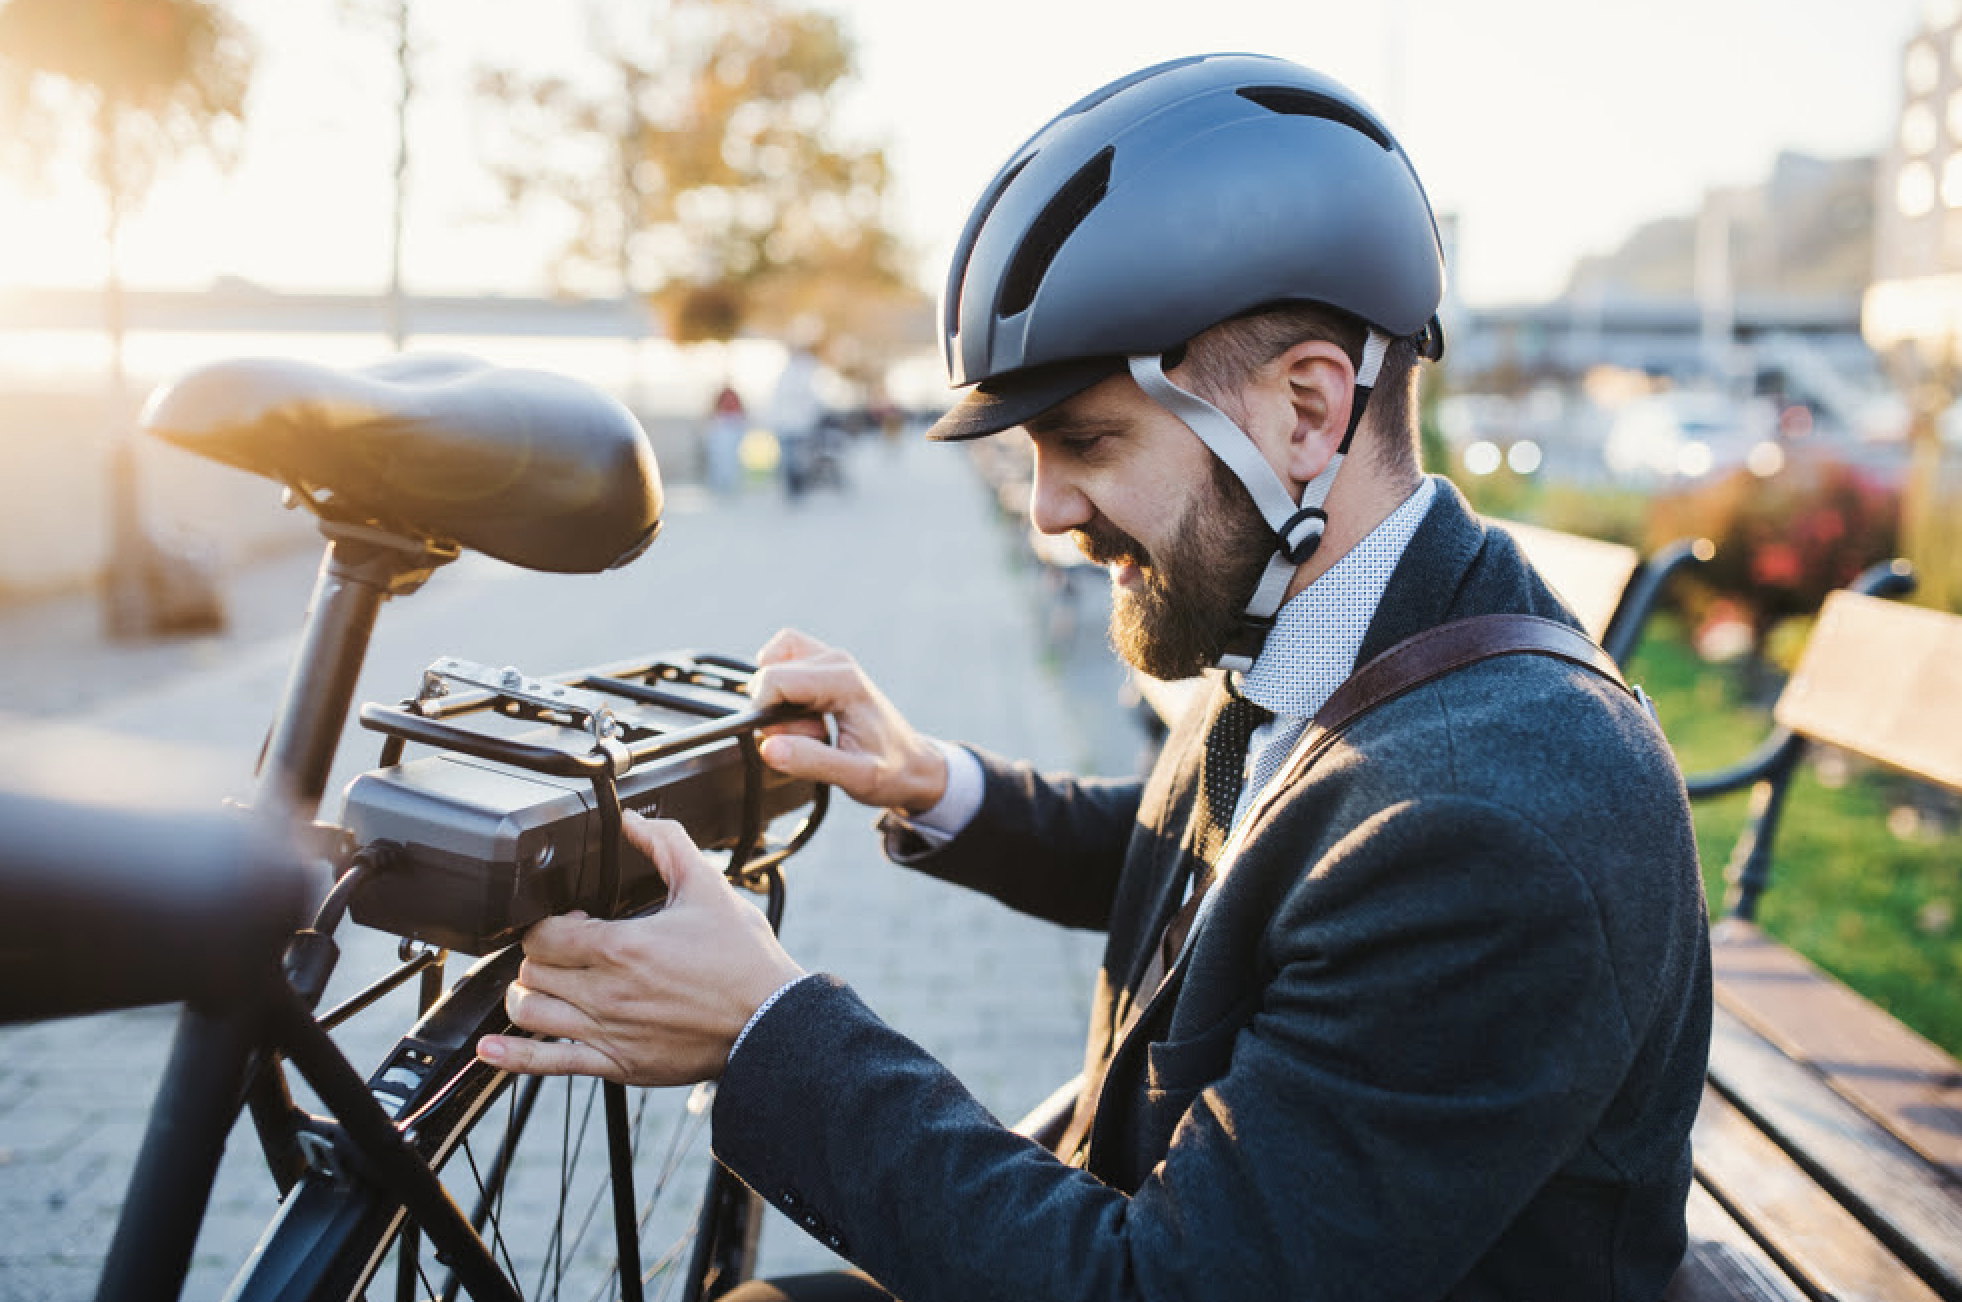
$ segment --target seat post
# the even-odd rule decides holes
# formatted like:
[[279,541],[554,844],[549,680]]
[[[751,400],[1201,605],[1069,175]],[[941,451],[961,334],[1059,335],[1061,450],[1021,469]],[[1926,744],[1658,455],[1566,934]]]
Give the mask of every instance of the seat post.
[[298,821],[312,820],[318,810],[380,606],[388,597],[415,592],[437,567],[455,558],[457,551],[365,527],[322,521],[320,528],[328,542],[308,610],[301,641],[259,771],[255,804],[263,810],[279,810]]

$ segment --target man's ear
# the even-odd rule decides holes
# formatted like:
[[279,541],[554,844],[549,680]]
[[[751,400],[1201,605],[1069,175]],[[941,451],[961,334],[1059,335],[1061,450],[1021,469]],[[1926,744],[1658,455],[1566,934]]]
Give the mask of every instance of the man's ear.
[[1340,345],[1317,340],[1298,342],[1275,360],[1276,380],[1283,388],[1293,424],[1282,458],[1287,477],[1305,485],[1324,469],[1341,446],[1355,398],[1356,368]]

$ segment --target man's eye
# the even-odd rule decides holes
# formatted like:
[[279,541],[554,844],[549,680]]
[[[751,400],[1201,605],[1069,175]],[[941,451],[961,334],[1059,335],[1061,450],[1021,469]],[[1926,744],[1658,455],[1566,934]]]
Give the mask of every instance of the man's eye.
[[1100,445],[1104,440],[1104,434],[1084,434],[1065,437],[1059,441],[1062,447],[1070,455],[1079,457],[1085,455]]

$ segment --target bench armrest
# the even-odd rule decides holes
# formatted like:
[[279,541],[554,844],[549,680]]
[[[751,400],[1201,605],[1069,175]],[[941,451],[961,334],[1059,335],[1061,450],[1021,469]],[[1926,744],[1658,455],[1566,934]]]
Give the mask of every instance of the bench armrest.
[[1082,1090],[1083,1078],[1080,1073],[1061,1085],[1013,1126],[1012,1130],[1016,1133],[1035,1140],[1053,1152],[1073,1116],[1078,1096]]
[[1680,540],[1665,546],[1643,561],[1619,600],[1601,640],[1602,647],[1617,664],[1625,664],[1637,646],[1662,593],[1677,572],[1687,567],[1706,563],[1715,556],[1714,544],[1703,538]]

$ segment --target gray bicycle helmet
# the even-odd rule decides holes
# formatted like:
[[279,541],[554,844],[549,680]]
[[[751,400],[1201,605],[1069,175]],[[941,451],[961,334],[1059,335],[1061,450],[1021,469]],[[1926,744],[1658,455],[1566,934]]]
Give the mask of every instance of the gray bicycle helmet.
[[1297,302],[1338,309],[1369,329],[1348,433],[1353,434],[1391,338],[1411,338],[1423,356],[1440,357],[1444,266],[1436,223],[1420,181],[1390,132],[1361,100],[1335,81],[1283,59],[1223,53],[1166,62],[1119,79],[1066,109],[1018,149],[977,202],[956,247],[940,308],[941,342],[951,384],[970,390],[928,433],[936,440],[973,438],[1014,427],[1126,368],[1150,396],[1177,414],[1246,485],[1277,538],[1277,554],[1248,605],[1244,633],[1219,663],[1231,669],[1248,666],[1296,567],[1312,553],[1327,520],[1320,509],[1342,455],[1296,500],[1225,414],[1164,378],[1165,356],[1215,324],[1267,307]]

